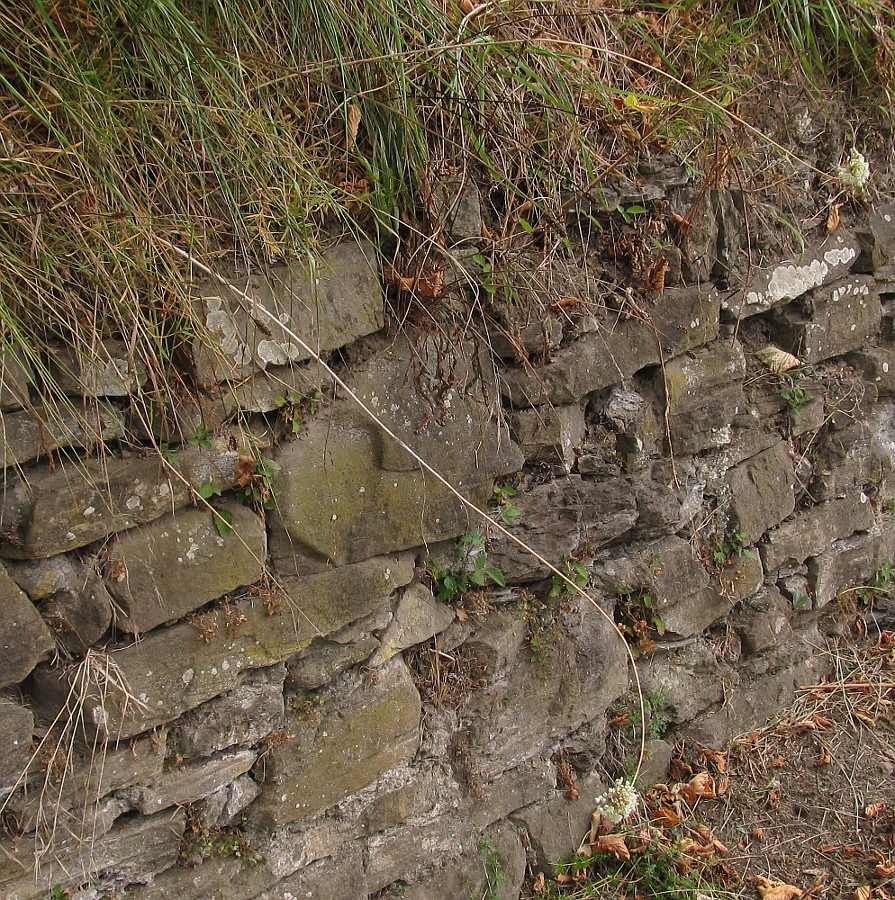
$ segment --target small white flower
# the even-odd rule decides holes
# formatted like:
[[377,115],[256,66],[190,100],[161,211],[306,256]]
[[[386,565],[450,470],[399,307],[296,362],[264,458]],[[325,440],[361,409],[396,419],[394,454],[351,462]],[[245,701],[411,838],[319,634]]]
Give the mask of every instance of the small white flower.
[[866,159],[856,148],[852,148],[845,164],[836,168],[836,175],[844,188],[856,194],[860,194],[869,180],[870,174],[869,166]]
[[597,810],[603,818],[615,824],[629,817],[636,810],[639,798],[639,794],[632,782],[619,778],[607,791],[595,800]]

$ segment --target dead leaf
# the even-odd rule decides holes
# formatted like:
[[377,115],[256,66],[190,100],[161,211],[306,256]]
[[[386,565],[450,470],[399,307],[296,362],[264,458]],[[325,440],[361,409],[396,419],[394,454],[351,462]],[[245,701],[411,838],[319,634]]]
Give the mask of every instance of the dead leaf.
[[619,859],[630,859],[630,852],[625,842],[625,835],[617,833],[609,833],[611,834],[598,835],[596,841],[591,844],[592,848],[595,852],[607,852]]
[[532,885],[533,891],[537,893],[543,893],[546,888],[544,872],[538,872]]
[[689,782],[678,787],[678,791],[689,805],[694,805],[698,799],[702,798],[709,799],[713,799],[717,796],[713,777],[707,772],[695,774]]
[[792,354],[772,345],[770,345],[756,352],[756,355],[762,363],[764,363],[770,371],[776,374],[780,374],[802,365],[800,359]]
[[346,148],[351,149],[355,144],[362,116],[359,107],[352,103],[348,103],[346,111]]
[[815,765],[820,766],[831,764],[833,759],[830,747],[823,741],[819,741],[819,757],[815,764]]
[[711,765],[717,773],[722,774],[727,772],[727,752],[721,752],[708,748],[704,748],[700,750],[699,756],[704,760],[707,765]]
[[783,767],[786,763],[786,759],[783,755],[779,755],[770,761],[769,766],[772,768],[779,768]]
[[669,806],[661,806],[652,817],[652,821],[662,826],[669,827],[673,827],[680,823],[681,819],[679,815]]
[[872,895],[871,888],[865,885],[857,888],[854,893],[854,900],[870,900]]
[[618,728],[625,727],[630,724],[631,718],[630,713],[626,712],[615,716],[608,721],[609,727]]
[[886,802],[877,802],[879,803],[868,804],[864,809],[864,814],[869,820],[874,818],[886,809]]
[[863,723],[871,727],[875,726],[876,720],[872,714],[862,709],[853,709],[852,711],[853,715]]
[[762,900],[796,900],[803,897],[803,893],[802,889],[790,884],[770,880],[761,876],[755,876],[754,880],[758,892]]
[[645,288],[648,290],[653,290],[659,293],[663,293],[665,288],[665,276],[670,263],[667,258],[663,256],[657,259],[651,266],[647,274],[645,281]]
[[891,855],[887,857],[883,855],[880,851],[874,850],[872,854],[877,863],[874,868],[874,872],[879,876],[885,878],[889,878],[895,876],[895,860]]
[[833,233],[840,224],[840,210],[843,204],[841,203],[836,203],[831,206],[824,226],[824,235],[827,236]]

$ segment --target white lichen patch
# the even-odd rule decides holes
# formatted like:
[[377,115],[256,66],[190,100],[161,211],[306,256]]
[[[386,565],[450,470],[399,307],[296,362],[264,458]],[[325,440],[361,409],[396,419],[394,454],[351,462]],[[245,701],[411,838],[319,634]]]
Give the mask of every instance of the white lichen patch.
[[263,340],[258,343],[256,351],[258,359],[262,366],[273,365],[284,365],[297,360],[301,355],[301,348],[290,342],[282,343],[272,340]]

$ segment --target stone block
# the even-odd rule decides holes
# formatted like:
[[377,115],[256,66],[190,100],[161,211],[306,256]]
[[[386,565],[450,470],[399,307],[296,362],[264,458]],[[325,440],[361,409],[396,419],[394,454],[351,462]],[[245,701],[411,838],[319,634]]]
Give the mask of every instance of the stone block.
[[[306,261],[297,260],[249,277],[233,275],[231,282],[278,321],[283,323],[309,346],[324,354],[381,329],[384,323],[384,299],[376,272],[377,263],[376,252],[370,243],[345,242],[328,250],[309,273]],[[203,385],[244,378],[257,369],[304,361],[311,356],[269,317],[251,309],[249,302],[231,287],[215,282],[201,282],[192,288],[198,312],[206,331],[197,335],[194,350],[197,377]]]
[[291,658],[288,665],[288,682],[290,687],[305,690],[313,690],[330,681],[341,672],[369,658],[380,646],[379,640],[370,634],[353,642],[343,643],[332,641],[315,641],[310,647]]
[[[233,857],[222,858],[211,856],[203,860],[198,866],[186,868],[177,865],[157,875],[149,885],[128,885],[125,896],[130,900],[256,900],[259,894],[283,877],[284,873],[269,861],[247,864],[246,860]],[[274,894],[277,900],[286,900],[283,895]]]
[[543,322],[535,321],[512,321],[502,328],[493,325],[489,328],[488,337],[491,352],[499,358],[507,360],[523,360],[532,355],[537,356],[548,353],[559,347],[563,337],[563,329],[561,321],[547,317]]
[[126,341],[106,340],[91,346],[89,355],[66,346],[56,347],[50,357],[50,367],[59,387],[67,394],[91,398],[110,397],[117,398],[130,396],[138,392],[147,380],[148,373],[145,363],[135,355]]
[[[484,690],[474,693],[463,708],[463,719],[466,724],[464,755],[479,777],[487,781],[535,756],[604,711],[627,687],[627,657],[621,640],[601,613],[585,600],[571,597],[559,613],[551,641],[540,659],[534,661],[523,642],[527,626],[521,609],[502,618],[500,625],[508,634],[503,646],[519,646],[516,658],[505,670],[494,673]],[[500,636],[493,633],[489,636],[489,646],[501,646]]]
[[859,349],[868,339],[879,331],[881,319],[881,306],[874,279],[870,276],[854,275],[813,291],[798,303],[786,306],[773,318],[771,336],[777,344],[799,356],[804,363],[815,363]]
[[523,453],[527,462],[543,462],[560,464],[570,469],[576,457],[575,449],[582,446],[586,432],[583,409],[579,403],[567,406],[526,409],[514,413],[509,420],[513,436]]
[[[113,658],[118,672],[126,681],[137,702],[122,704],[121,696],[104,697],[92,687],[84,699],[85,719],[108,739],[126,738],[177,719],[181,714],[233,688],[240,682],[243,671],[276,665],[310,645],[316,636],[329,634],[362,617],[398,587],[411,582],[414,562],[408,557],[379,557],[323,574],[280,580],[281,594],[271,595],[271,615],[259,599],[249,599],[233,605],[228,611],[212,611],[199,621],[185,622],[154,630],[140,641],[117,650]],[[65,705],[74,672],[60,674],[43,667],[34,676],[34,703],[52,717]]]
[[0,465],[7,467],[22,464],[41,457],[49,456],[55,451],[62,448],[92,448],[104,442],[118,439],[124,435],[124,426],[120,413],[112,407],[97,404],[87,407],[74,404],[70,407],[56,409],[38,405],[31,410],[4,413],[0,426]]
[[[4,857],[0,863],[0,892],[9,900],[44,900],[57,883],[63,890],[74,889],[88,882],[97,893],[103,890],[103,874],[108,872],[108,881],[119,885],[150,881],[154,875],[174,865],[177,861],[181,838],[185,825],[185,814],[183,809],[154,816],[130,819],[116,825],[104,835],[82,841],[65,841],[60,835],[54,853],[47,854],[42,844],[38,845],[30,837],[20,840],[15,846],[4,849]],[[39,862],[39,878],[35,878],[33,868]]]
[[847,537],[856,531],[866,531],[872,527],[874,520],[873,508],[865,494],[854,494],[846,497],[819,504],[800,512],[767,533],[766,539],[759,549],[767,572],[771,572],[792,561],[799,563],[828,549],[833,542]]
[[[626,383],[612,389],[601,408],[595,403],[590,404],[593,411],[599,410],[599,415],[618,436],[617,445],[618,452],[627,458],[629,468],[639,459],[657,455],[660,440],[664,437],[664,424],[661,424],[650,399],[641,392],[635,390]],[[586,475],[581,466],[579,461],[579,472]]]
[[890,202],[881,205],[871,211],[865,228],[859,229],[856,233],[861,245],[861,254],[854,267],[855,272],[872,273],[895,262],[895,204]]
[[0,688],[20,682],[43,660],[55,649],[55,643],[51,634],[36,608],[11,578],[4,567],[0,565],[0,607],[3,613],[3,628],[0,634]]
[[887,545],[878,534],[863,534],[837,541],[827,550],[808,560],[808,578],[816,609],[829,604],[843,588],[871,584],[875,574],[887,552]]
[[477,829],[483,829],[518,809],[552,796],[555,789],[555,770],[545,753],[525,761],[518,766],[490,780],[483,781],[479,798],[471,798],[468,816]]
[[823,445],[814,466],[814,475],[810,487],[811,495],[815,500],[822,502],[870,491],[892,470],[894,448],[886,445],[889,441],[883,434],[888,428],[878,427],[879,416],[876,411],[868,419],[831,434]]
[[30,366],[21,353],[4,347],[0,352],[0,410],[4,411],[22,408],[29,403],[29,386],[33,377]]
[[378,666],[405,649],[426,640],[447,628],[455,618],[455,612],[453,608],[437,602],[428,588],[420,583],[415,583],[407,588],[400,597],[394,616],[381,637],[381,644],[371,657],[368,664],[372,666]]
[[667,289],[659,298],[648,323],[638,318],[616,319],[608,314],[600,328],[553,354],[550,361],[539,367],[502,370],[500,390],[512,406],[520,408],[545,404],[559,405],[576,403],[587,394],[621,382],[643,368],[658,364],[661,360],[714,340],[718,330],[719,298],[714,290],[688,287]]
[[[271,555],[303,571],[317,571],[330,562],[339,565],[393,550],[399,550],[456,537],[471,529],[467,511],[446,487],[418,465],[404,450],[346,402],[337,404],[326,417],[308,423],[295,440],[283,448],[276,459],[280,467],[273,480],[278,510],[271,527]],[[418,351],[422,359],[416,363],[408,346],[400,344],[373,357],[355,379],[356,394],[400,437],[450,482],[481,505],[489,500],[493,478],[517,471],[524,459],[500,422],[499,406],[454,386],[452,367],[458,367],[457,378],[472,365],[470,359],[439,359],[436,346],[430,343]]]
[[285,666],[280,664],[247,672],[238,685],[231,690],[187,712],[177,721],[176,737],[183,752],[191,756],[205,756],[236,744],[255,744],[271,732],[282,729],[284,713],[283,684],[285,676]]
[[789,516],[795,508],[795,497],[794,490],[795,476],[788,442],[781,441],[772,447],[754,456],[730,470],[728,480],[731,491],[731,517],[734,530],[743,535],[742,541],[746,545],[753,544],[770,528]]
[[[573,475],[564,480],[548,482],[513,497],[513,504],[521,514],[508,529],[552,564],[560,563],[586,542],[591,549],[605,545],[629,531],[637,519],[636,500],[629,481],[620,479],[592,482]],[[534,580],[549,575],[549,569],[505,536],[498,534],[493,537],[488,548],[489,561],[502,571],[508,582],[516,583]]]
[[743,605],[731,618],[731,623],[737,632],[744,652],[750,654],[760,653],[785,641],[791,633],[790,621],[793,611],[792,604],[775,587],[769,587]]
[[5,698],[0,698],[0,731],[5,737],[0,748],[0,797],[4,797],[16,783],[29,761],[31,754],[31,745],[34,721],[31,711],[22,705]]
[[651,597],[654,610],[661,618],[667,631],[682,636],[698,634],[729,610],[734,602],[732,598],[711,585],[708,576],[688,542],[676,537],[667,537],[649,543],[627,555],[609,559],[596,565],[593,573],[594,581],[602,590],[611,595],[647,593]]
[[843,229],[839,229],[819,246],[806,248],[800,258],[759,271],[743,294],[726,301],[725,306],[735,318],[743,318],[767,311],[777,306],[794,300],[823,285],[827,285],[847,274],[858,257],[861,250],[861,244],[854,234]]
[[364,685],[362,676],[346,677],[336,684],[339,688],[329,693],[320,718],[316,723],[296,713],[287,714],[286,726],[294,737],[284,744],[270,749],[258,766],[257,776],[263,778],[262,794],[251,808],[250,818],[262,827],[275,828],[312,817],[372,783],[383,774],[413,757],[419,744],[420,698],[403,660],[395,659],[382,666],[372,684]]
[[736,416],[746,408],[741,382],[745,374],[745,359],[740,345],[725,341],[709,345],[667,361],[654,377],[656,392],[665,396],[672,447],[676,454],[691,454],[728,445],[732,441],[734,432],[731,424]]
[[145,633],[165,622],[174,620],[239,587],[257,582],[263,574],[266,557],[266,532],[262,519],[252,510],[235,500],[226,500],[214,505],[230,518],[232,530],[226,537],[221,536],[215,524],[215,513],[204,507],[186,508],[120,535],[109,549],[105,569],[106,586],[122,611],[115,623],[124,631],[137,634]]
[[204,797],[232,782],[249,771],[258,757],[258,751],[244,749],[219,754],[210,758],[169,768],[148,781],[131,786],[121,791],[121,796],[143,815],[152,815],[174,805],[181,806]]
[[299,870],[257,896],[254,900],[367,900],[369,893],[362,852],[358,846],[349,846],[333,857],[319,860]]
[[878,397],[883,398],[890,398],[895,396],[895,350],[888,347],[868,347],[849,355],[849,362],[853,363],[863,374],[864,379],[876,386]]

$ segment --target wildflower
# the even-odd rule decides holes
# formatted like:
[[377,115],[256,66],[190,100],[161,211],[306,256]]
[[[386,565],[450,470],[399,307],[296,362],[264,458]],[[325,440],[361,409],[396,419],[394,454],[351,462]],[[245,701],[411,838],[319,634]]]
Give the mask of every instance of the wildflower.
[[631,782],[619,777],[607,791],[595,800],[597,810],[603,818],[615,824],[622,821],[631,815],[636,809],[639,798],[639,794]]
[[845,189],[857,194],[862,192],[870,176],[869,166],[866,159],[857,149],[853,147],[845,164],[837,167],[836,174],[840,182]]

